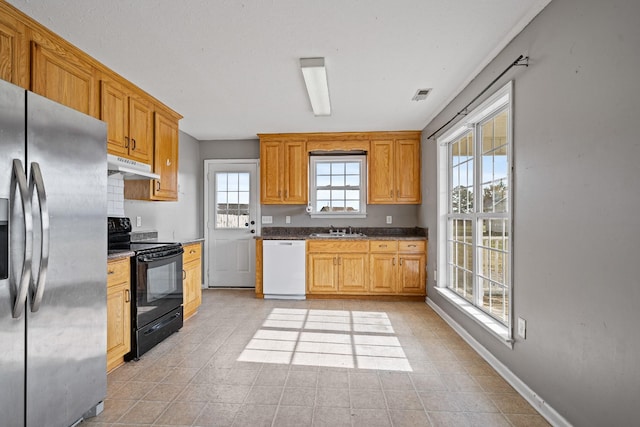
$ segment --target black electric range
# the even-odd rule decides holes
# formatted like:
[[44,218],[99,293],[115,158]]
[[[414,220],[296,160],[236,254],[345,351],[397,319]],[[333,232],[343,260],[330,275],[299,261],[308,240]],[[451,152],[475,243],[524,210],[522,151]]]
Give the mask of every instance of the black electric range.
[[132,331],[131,352],[125,356],[126,360],[135,360],[183,326],[183,280],[182,255],[184,251],[181,244],[175,242],[131,241],[131,222],[129,218],[108,217],[108,251],[134,251],[131,261],[132,305],[131,317]]

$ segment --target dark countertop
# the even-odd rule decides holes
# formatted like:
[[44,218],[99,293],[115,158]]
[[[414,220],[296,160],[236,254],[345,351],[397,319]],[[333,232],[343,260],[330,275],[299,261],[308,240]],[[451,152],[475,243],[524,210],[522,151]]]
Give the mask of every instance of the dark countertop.
[[181,244],[186,245],[199,242],[204,242],[204,237],[178,237],[178,238],[166,235],[153,230],[148,231],[137,231],[131,233],[131,238],[132,242],[135,241],[158,242],[176,242]]
[[417,227],[359,227],[353,228],[353,232],[365,233],[365,237],[360,238],[346,237],[311,237],[310,235],[314,233],[325,233],[328,231],[326,227],[262,227],[262,236],[257,237],[266,240],[324,240],[328,239],[335,240],[428,240],[428,229]]
[[134,255],[134,252],[129,250],[109,250],[107,260],[113,260],[122,258],[126,258],[130,257]]

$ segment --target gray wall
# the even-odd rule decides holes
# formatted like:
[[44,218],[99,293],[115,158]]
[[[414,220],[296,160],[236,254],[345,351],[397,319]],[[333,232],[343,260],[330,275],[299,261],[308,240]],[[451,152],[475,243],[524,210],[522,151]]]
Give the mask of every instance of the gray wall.
[[[265,224],[265,226],[321,227],[333,225],[339,229],[343,226],[362,227],[413,227],[417,225],[418,205],[367,205],[367,218],[361,219],[326,219],[312,218],[304,212],[305,206],[295,205],[286,206],[276,205],[261,205],[261,215],[268,215],[273,216],[273,224]],[[387,214],[392,216],[392,224],[388,225],[385,223]],[[285,216],[291,216],[291,224],[285,224]]]
[[[382,227],[387,226],[385,221],[387,215],[391,215],[394,219],[391,226],[402,227],[411,227],[416,226],[417,215],[419,207],[415,205],[389,205],[385,206],[371,205],[367,206],[368,215],[366,219],[351,219],[347,220],[333,219],[312,219],[304,212],[304,206],[296,205],[285,206],[279,205],[261,205],[261,216],[269,215],[273,217],[273,224],[266,224],[266,226],[290,226],[295,227],[316,226],[320,227],[332,225],[339,227],[343,225],[357,227]],[[204,160],[213,159],[259,159],[260,155],[259,138],[249,140],[216,140],[200,142],[200,161],[203,166]],[[285,224],[285,216],[291,216],[291,224]]]
[[260,150],[259,139],[250,139],[246,140],[206,140],[200,142],[200,156],[201,164],[204,165],[204,160],[215,159],[259,159],[260,155]]
[[[125,215],[131,218],[134,226],[134,231],[149,230],[157,230],[161,239],[184,239],[204,237],[202,214],[203,215],[202,199],[203,185],[203,170],[200,158],[198,141],[186,133],[179,131],[179,163],[178,186],[178,202],[149,202],[125,200],[124,207]],[[142,217],[142,227],[135,227],[135,219],[138,215]]]
[[[640,342],[637,329],[640,325],[640,285],[638,259],[640,252],[640,146],[637,123],[640,118],[640,24],[640,2],[633,0],[555,0],[424,130],[423,138],[441,126],[521,53],[531,56],[531,67],[514,69],[508,76],[514,80],[514,155],[515,177],[514,214],[514,314],[527,319],[527,340],[518,339],[511,351],[433,292],[433,273],[436,262],[435,245],[429,245],[429,295],[434,301],[553,408],[576,426],[637,425],[640,390]],[[424,140],[424,202],[419,214],[421,223],[436,232],[436,143]]]

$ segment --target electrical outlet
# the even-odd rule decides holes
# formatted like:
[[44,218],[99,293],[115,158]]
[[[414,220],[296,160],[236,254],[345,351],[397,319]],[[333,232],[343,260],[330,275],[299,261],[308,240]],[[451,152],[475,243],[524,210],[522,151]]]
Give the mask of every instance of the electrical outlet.
[[519,317],[518,320],[518,336],[523,339],[526,339],[526,320],[522,318]]
[[288,214],[285,218],[285,222],[286,224],[290,224],[291,222],[291,216],[288,216]]
[[142,219],[141,216],[137,216],[136,219],[136,227],[141,227],[142,223]]
[[392,216],[386,216],[386,224],[392,224]]
[[272,224],[273,222],[273,217],[271,216],[262,216],[261,219],[262,224]]

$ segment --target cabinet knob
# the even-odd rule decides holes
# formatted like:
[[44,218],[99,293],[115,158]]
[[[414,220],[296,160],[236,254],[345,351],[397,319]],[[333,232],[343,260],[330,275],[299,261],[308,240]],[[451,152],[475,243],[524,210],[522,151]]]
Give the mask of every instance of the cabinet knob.
[[128,150],[129,146],[129,137],[127,136],[125,136],[125,148],[127,148]]
[[160,191],[160,181],[156,181],[156,190],[159,191]]
[[136,148],[136,140],[134,139],[132,139],[132,150],[135,150]]
[[183,274],[183,280],[186,280],[186,272],[183,268],[182,272]]
[[130,291],[131,290],[127,289],[125,291],[125,301],[126,303],[130,302]]
[[172,160],[168,159],[166,161],[166,166],[171,166],[171,161]]
[[108,270],[108,275],[111,275],[115,273],[115,270]]

